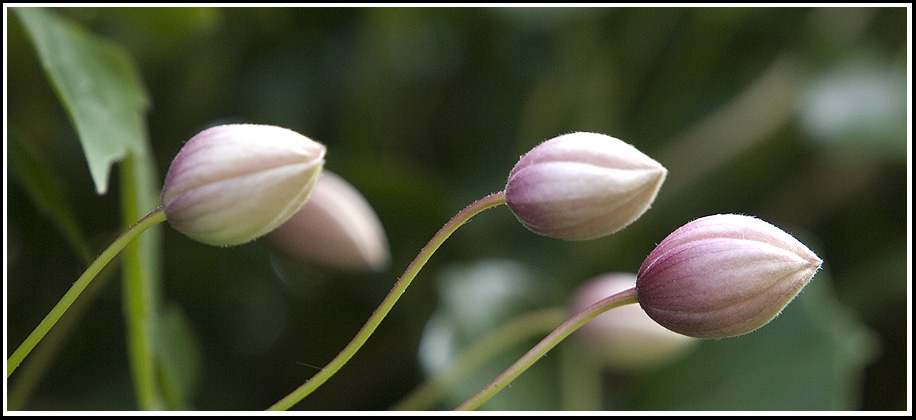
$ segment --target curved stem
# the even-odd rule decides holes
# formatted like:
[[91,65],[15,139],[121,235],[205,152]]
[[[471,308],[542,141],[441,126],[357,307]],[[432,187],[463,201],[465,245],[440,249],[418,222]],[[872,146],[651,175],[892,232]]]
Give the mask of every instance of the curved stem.
[[565,308],[556,307],[532,311],[519,316],[505,323],[497,329],[489,333],[466,350],[447,367],[403,399],[390,409],[402,411],[419,411],[426,410],[433,406],[449,388],[456,385],[469,374],[488,361],[508,348],[532,337],[546,333],[554,329],[566,319],[567,313]]
[[[68,310],[58,321],[53,329],[48,332],[42,341],[43,345],[35,348],[29,354],[30,362],[22,366],[14,384],[8,381],[7,407],[8,411],[20,411],[24,410],[32,394],[40,383],[67,342],[74,332],[76,327],[96,298],[107,284],[114,278],[115,270],[103,270],[83,291],[79,300],[75,301]],[[92,264],[91,250],[86,265]]]
[[565,322],[552,332],[505,371],[475,395],[460,405],[456,410],[474,410],[488,400],[522,373],[571,333],[595,317],[613,308],[637,302],[636,288],[633,288],[610,296],[590,306]]
[[360,348],[367,340],[404,292],[414,278],[436,250],[456,229],[475,215],[487,209],[506,203],[504,192],[498,192],[485,197],[471,204],[457,214],[442,227],[419,253],[369,319],[345,348],[326,366],[309,380],[272,406],[267,410],[284,410],[288,409],[310,394],[338,371]]
[[107,248],[97,258],[76,281],[49,313],[8,359],[7,364],[7,378],[13,373],[22,361],[55,324],[87,286],[106,265],[126,246],[142,232],[166,219],[163,209],[160,207],[150,213],[123,233]]

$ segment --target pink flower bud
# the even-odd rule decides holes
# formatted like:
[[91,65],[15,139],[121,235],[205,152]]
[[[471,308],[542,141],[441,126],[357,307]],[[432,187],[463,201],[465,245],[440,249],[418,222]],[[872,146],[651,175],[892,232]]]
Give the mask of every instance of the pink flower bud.
[[510,173],[505,191],[507,204],[522,224],[538,234],[565,240],[584,240],[602,237],[622,229],[637,219],[649,208],[666,176],[667,170],[660,164],[625,142],[602,134],[577,132],[556,137],[540,144],[523,156]]
[[[657,366],[673,359],[691,347],[697,340],[671,331],[661,326],[653,320],[637,305],[626,305],[601,314],[581,327],[573,333],[573,338],[585,354],[609,367],[624,370],[634,370]],[[585,282],[575,293],[571,305],[572,313],[578,313],[600,300],[612,295],[635,287],[637,277],[634,273],[604,273]]]
[[185,144],[174,159],[166,175],[162,195],[162,202],[168,222],[175,229],[200,242],[220,246],[236,245],[250,241],[271,231],[289,218],[303,205],[316,182],[324,164],[325,146],[288,129],[267,125],[231,124],[209,128],[196,135]]
[[370,204],[351,184],[335,174],[324,170],[305,205],[285,223],[267,235],[268,239],[289,254],[307,261],[330,267],[348,271],[383,271],[391,261],[387,239],[381,223]]
[[638,272],[637,289],[639,303],[649,316],[663,326],[681,334],[703,338],[724,338],[748,333],[768,323],[793,299],[815,274],[823,262],[816,255],[791,235],[764,221],[748,216],[725,214],[704,217],[686,224],[669,235],[650,253]]

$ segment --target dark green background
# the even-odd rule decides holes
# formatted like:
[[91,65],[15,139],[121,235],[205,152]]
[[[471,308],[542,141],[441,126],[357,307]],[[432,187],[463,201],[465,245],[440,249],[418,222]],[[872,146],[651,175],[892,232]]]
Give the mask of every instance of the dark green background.
[[[907,8],[274,8],[95,8],[57,9],[59,14],[120,45],[132,55],[151,99],[147,132],[162,176],[182,143],[207,126],[228,122],[274,124],[295,130],[328,146],[326,167],[351,181],[375,208],[389,236],[393,265],[377,275],[338,273],[285,260],[260,241],[232,248],[208,247],[165,227],[163,300],[187,321],[191,352],[186,410],[264,410],[324,366],[352,337],[423,245],[451,216],[471,202],[501,188],[518,157],[542,141],[570,131],[592,131],[619,137],[664,164],[670,172],[655,204],[641,219],[617,235],[587,242],[561,242],[525,231],[506,207],[487,211],[459,230],[433,258],[366,346],[339,374],[295,408],[318,410],[385,410],[423,380],[416,350],[426,322],[437,307],[437,279],[444,270],[492,258],[515,260],[549,276],[553,285],[538,290],[540,303],[562,306],[585,279],[607,271],[635,271],[656,243],[683,223],[712,213],[741,213],[757,216],[791,232],[826,261],[810,287],[770,326],[740,338],[705,342],[679,363],[634,375],[606,374],[604,409],[674,410],[907,410],[907,166],[910,143],[906,129]],[[50,86],[16,16],[8,12],[8,128],[47,160],[63,185],[62,194],[97,253],[119,233],[117,189],[97,197],[72,125]],[[127,362],[118,281],[107,281],[23,408],[31,410],[128,410],[136,408]],[[10,354],[86,267],[57,229],[35,206],[19,178],[7,172],[7,336]],[[545,358],[541,367],[515,389],[517,399],[490,408],[560,409],[557,361]],[[523,350],[483,376],[491,379]]]

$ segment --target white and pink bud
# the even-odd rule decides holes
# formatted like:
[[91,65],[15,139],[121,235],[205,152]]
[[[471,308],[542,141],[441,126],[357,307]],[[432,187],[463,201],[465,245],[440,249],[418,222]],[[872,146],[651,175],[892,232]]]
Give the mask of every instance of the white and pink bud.
[[822,260],[794,237],[774,226],[754,217],[730,214],[703,217],[688,223],[667,236],[648,256],[638,271],[637,294],[639,303],[649,316],[664,327],[685,335],[703,338],[724,338],[748,333],[768,323],[790,302],[811,279],[822,264]]
[[284,222],[299,210],[308,198],[322,170],[326,150],[323,145],[293,131],[275,126],[246,124],[230,124],[209,128],[196,135],[185,144],[174,159],[166,175],[161,198],[167,220],[173,228],[194,239],[210,245],[227,246],[245,243],[264,235]]
[[390,253],[387,238],[381,223],[371,205],[358,190],[340,176],[325,170],[320,177],[305,205],[286,222],[268,234],[267,238],[286,253],[299,259],[327,267],[347,271],[382,271],[390,264]]
[[622,229],[637,219],[650,207],[668,171],[660,164],[625,142],[603,134],[576,132],[559,136],[541,143],[523,156],[510,173],[505,191],[506,203],[522,224],[535,233],[564,240],[587,240],[606,236]]
[[[672,360],[682,354],[699,340],[670,331],[654,321],[638,305],[625,305],[599,315],[585,324],[573,333],[573,338],[583,352],[603,365],[620,370],[636,370],[653,367]],[[573,313],[579,313],[600,300],[635,287],[637,277],[635,273],[616,272],[599,275],[589,280],[577,289],[570,305]]]

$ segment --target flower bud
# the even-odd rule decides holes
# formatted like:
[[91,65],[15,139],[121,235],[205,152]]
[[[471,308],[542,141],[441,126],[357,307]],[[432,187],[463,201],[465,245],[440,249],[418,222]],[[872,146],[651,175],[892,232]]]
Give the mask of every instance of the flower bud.
[[236,245],[253,240],[271,231],[292,216],[306,201],[322,170],[326,148],[322,145],[291,130],[267,125],[231,124],[209,128],[196,135],[185,144],[174,159],[166,175],[162,195],[162,202],[167,220],[173,228],[200,242],[220,246]]
[[598,238],[616,232],[633,222],[649,208],[666,176],[667,170],[660,164],[625,142],[602,134],[577,132],[556,137],[540,144],[523,156],[510,173],[505,191],[507,204],[522,224],[535,233],[564,240],[584,240]]
[[368,201],[349,183],[334,173],[324,170],[305,205],[285,223],[267,235],[269,240],[287,253],[295,257],[322,265],[348,271],[381,271],[388,267],[390,255],[387,239],[380,221]]
[[[581,327],[573,333],[573,338],[587,355],[609,367],[622,370],[634,370],[656,366],[671,360],[681,354],[698,340],[671,331],[661,326],[653,320],[637,305],[625,305],[601,314]],[[593,278],[585,283],[574,293],[571,308],[574,313],[578,313],[604,298],[635,287],[636,283],[636,273],[606,273]]]
[[768,323],[793,299],[815,274],[823,262],[816,255],[791,235],[762,220],[743,215],[725,214],[709,216],[692,221],[671,233],[650,254],[638,271],[637,292],[639,303],[649,316],[663,326],[681,334],[703,338],[724,338],[748,333]]

